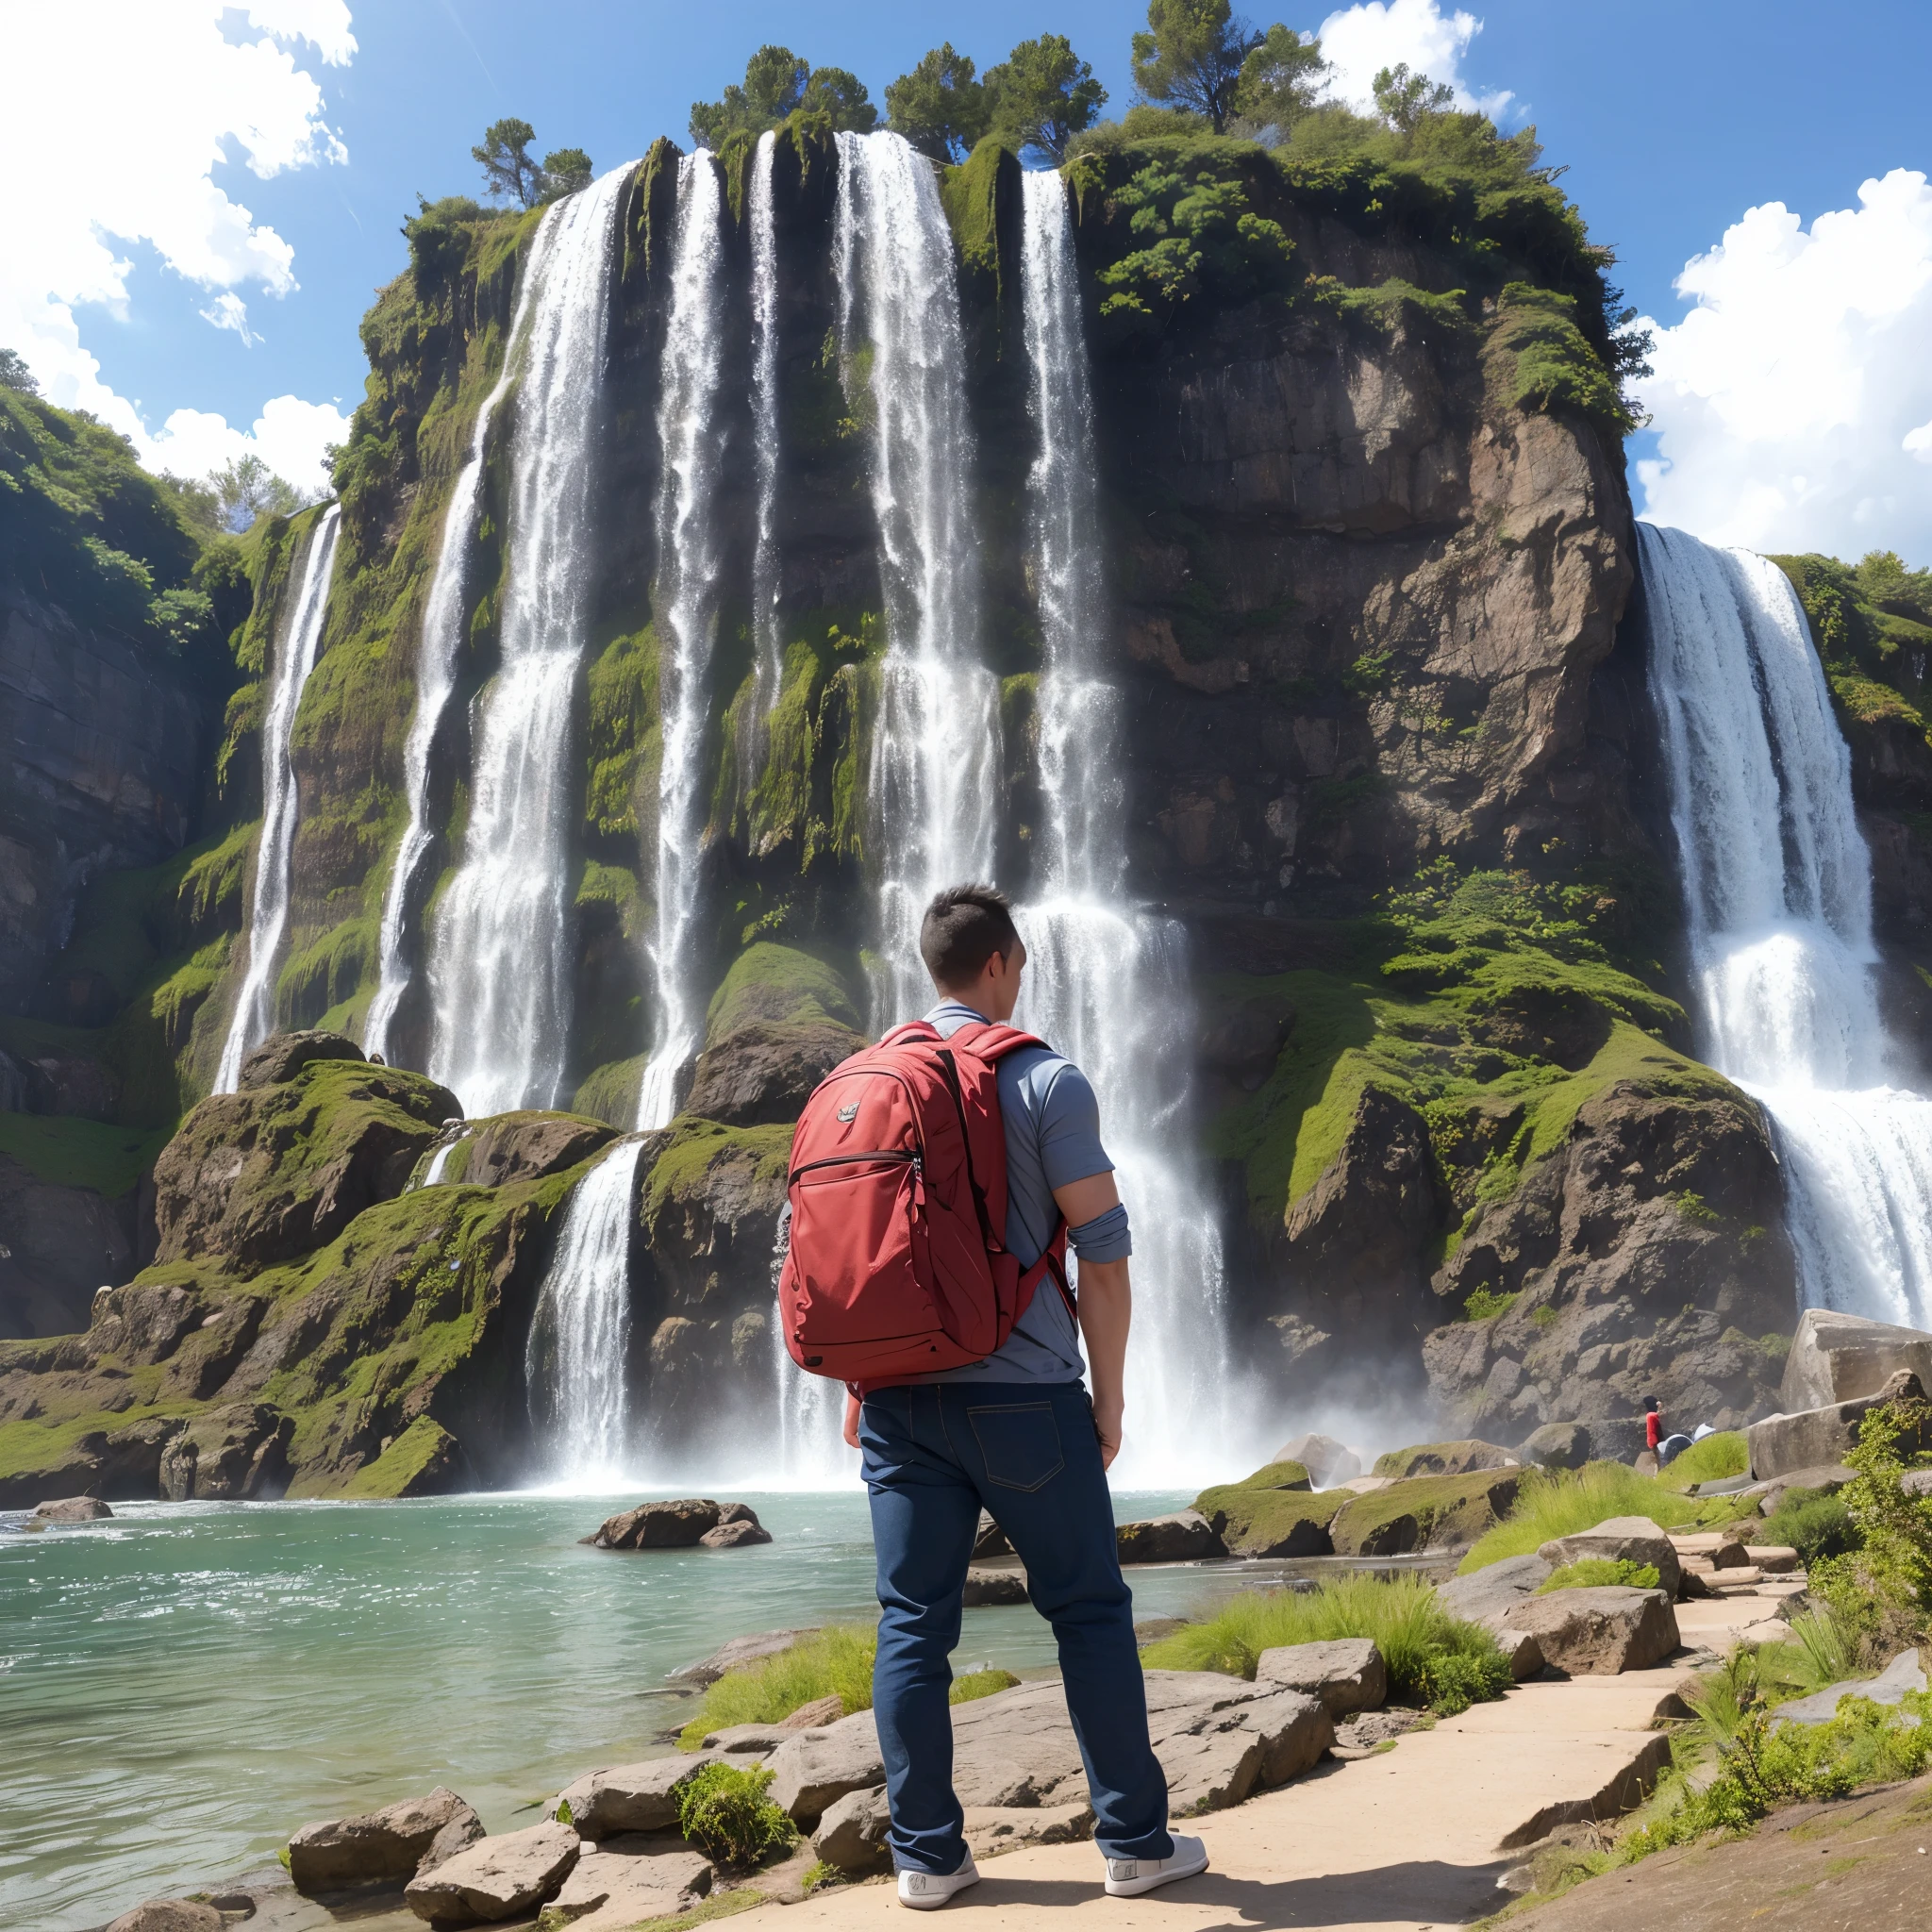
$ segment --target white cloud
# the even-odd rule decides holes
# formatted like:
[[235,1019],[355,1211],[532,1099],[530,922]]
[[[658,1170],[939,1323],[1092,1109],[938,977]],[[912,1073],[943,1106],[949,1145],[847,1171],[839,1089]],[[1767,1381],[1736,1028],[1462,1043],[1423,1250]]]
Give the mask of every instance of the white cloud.
[[[260,180],[299,166],[346,162],[346,150],[325,118],[321,88],[286,43],[312,46],[325,63],[345,64],[357,50],[345,0],[262,0],[244,8],[211,0],[69,0],[12,10],[8,23],[8,86],[0,86],[13,153],[60,157],[59,166],[37,175],[9,200],[7,247],[0,251],[0,340],[25,358],[51,401],[91,410],[132,439],[144,462],[182,469],[169,427],[152,434],[134,405],[101,380],[99,358],[85,345],[75,308],[96,304],[125,320],[136,293],[129,244],[149,243],[168,269],[211,295],[199,313],[214,326],[255,341],[241,288],[281,298],[296,288],[293,248],[212,178],[224,161],[240,160]],[[346,419],[325,408],[335,426],[308,446],[285,442],[291,482],[318,485],[321,442],[341,440]],[[233,39],[224,33],[224,16],[246,19]],[[221,422],[180,410],[169,422]],[[282,397],[309,422],[311,406]]]
[[1373,80],[1379,70],[1405,62],[1412,71],[1452,87],[1458,108],[1479,110],[1500,121],[1515,98],[1507,90],[1477,94],[1467,85],[1460,65],[1484,23],[1465,10],[1444,15],[1436,0],[1368,0],[1327,16],[1318,31],[1323,52],[1334,71],[1327,89],[1329,95],[1363,112],[1374,112]]
[[1636,464],[1645,519],[1689,529],[1707,540],[1770,550],[1820,550],[1854,558],[1870,548],[1894,548],[1919,563],[1932,562],[1932,192],[1924,174],[1900,169],[1860,186],[1857,208],[1819,214],[1807,233],[1800,215],[1774,202],[1748,209],[1716,247],[1688,262],[1674,287],[1695,307],[1672,328],[1659,328],[1642,399],[1660,439],[1657,457]]

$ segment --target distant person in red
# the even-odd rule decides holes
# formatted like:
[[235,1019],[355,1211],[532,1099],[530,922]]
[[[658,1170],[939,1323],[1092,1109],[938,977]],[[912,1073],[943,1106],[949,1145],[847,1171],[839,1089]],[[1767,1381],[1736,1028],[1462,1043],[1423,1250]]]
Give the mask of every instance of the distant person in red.
[[1664,1419],[1656,1398],[1647,1398],[1645,1402],[1645,1423],[1646,1447],[1653,1452],[1657,1451],[1663,1439],[1664,1431]]

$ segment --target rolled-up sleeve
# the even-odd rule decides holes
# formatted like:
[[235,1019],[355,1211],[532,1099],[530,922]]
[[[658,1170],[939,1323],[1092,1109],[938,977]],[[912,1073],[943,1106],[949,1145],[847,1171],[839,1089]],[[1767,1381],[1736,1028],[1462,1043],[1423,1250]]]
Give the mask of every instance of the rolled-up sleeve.
[[[1099,1137],[1098,1099],[1083,1072],[1070,1063],[1062,1063],[1056,1071],[1041,1109],[1040,1130],[1041,1158],[1049,1188],[1056,1191],[1069,1183],[1115,1169]],[[1127,1211],[1124,1203],[1069,1231],[1069,1241],[1079,1258],[1100,1262],[1126,1258],[1132,1252]]]

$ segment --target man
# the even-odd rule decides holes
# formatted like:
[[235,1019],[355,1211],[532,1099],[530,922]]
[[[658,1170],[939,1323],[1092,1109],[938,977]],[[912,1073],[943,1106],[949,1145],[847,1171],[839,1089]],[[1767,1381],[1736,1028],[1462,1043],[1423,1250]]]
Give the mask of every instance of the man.
[[[1098,1130],[1097,1100],[1083,1074],[1045,1048],[1023,1048],[999,1059],[998,1086],[1008,1154],[1007,1247],[1028,1268],[1048,1249],[1063,1214],[1077,1266],[1078,1324],[1051,1280],[1041,1284],[1007,1342],[986,1360],[847,1399],[845,1441],[862,1450],[875,1539],[880,1620],[874,1698],[891,1813],[890,1836],[903,1905],[932,1909],[977,1880],[951,1781],[950,1654],[959,1636],[964,1581],[982,1507],[991,1511],[1025,1567],[1032,1603],[1055,1626],[1068,1704],[1087,1771],[1108,1894],[1134,1895],[1207,1869],[1204,1842],[1166,1830],[1166,1780],[1149,1742],[1130,1592],[1121,1575],[1106,1471],[1120,1448],[1130,1302],[1128,1223]],[[941,1000],[925,1018],[943,1036],[975,1021],[1006,1024],[1015,1009],[1026,957],[1004,895],[984,885],[942,891],[924,913],[920,949]],[[1083,1384],[1082,1334],[1091,1373],[1091,1399]]]

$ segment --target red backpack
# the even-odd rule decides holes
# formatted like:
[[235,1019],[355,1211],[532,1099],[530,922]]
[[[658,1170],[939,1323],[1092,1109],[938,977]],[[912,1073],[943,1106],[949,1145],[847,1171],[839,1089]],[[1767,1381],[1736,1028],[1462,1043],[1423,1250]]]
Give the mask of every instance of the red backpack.
[[1009,1052],[1044,1043],[1008,1026],[973,1022],[945,1039],[924,1021],[904,1024],[834,1069],[808,1098],[795,1130],[788,1179],[790,1240],[777,1291],[787,1351],[802,1368],[865,1390],[982,1360],[1005,1343],[1041,1279],[1050,1274],[1073,1313],[1064,1263],[1067,1227],[1061,1218],[1046,1253],[1024,1273],[1002,1239],[1007,1214],[1007,1151],[997,1088],[997,1062]]

